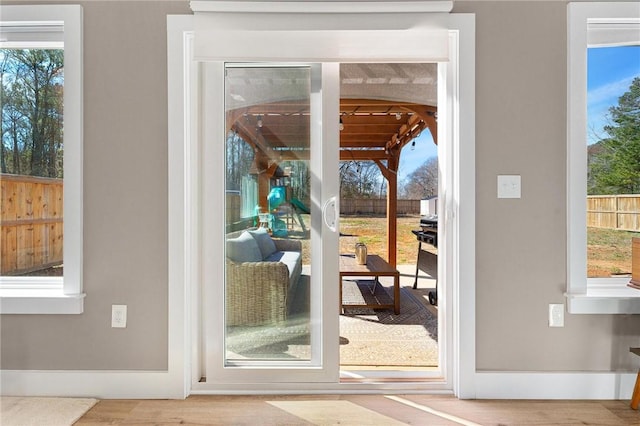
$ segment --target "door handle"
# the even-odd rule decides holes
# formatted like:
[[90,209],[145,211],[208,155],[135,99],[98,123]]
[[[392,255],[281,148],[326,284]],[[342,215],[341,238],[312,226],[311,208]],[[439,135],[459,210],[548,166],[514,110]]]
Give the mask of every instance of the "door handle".
[[338,214],[337,209],[337,201],[335,195],[326,201],[323,206],[322,211],[323,219],[327,227],[333,232],[337,232],[337,226],[336,226]]

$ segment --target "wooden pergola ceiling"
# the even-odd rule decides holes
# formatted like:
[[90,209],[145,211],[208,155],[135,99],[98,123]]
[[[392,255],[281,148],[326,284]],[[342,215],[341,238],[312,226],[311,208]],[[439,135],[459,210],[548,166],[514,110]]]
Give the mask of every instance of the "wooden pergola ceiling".
[[[437,144],[437,106],[437,65],[416,63],[394,64],[340,64],[341,94],[339,118],[341,122],[340,141],[341,160],[382,160],[399,157],[400,150],[428,128]],[[228,100],[231,109],[227,114],[227,128],[233,131],[266,155],[277,154],[273,159],[309,159],[310,107],[309,100],[274,99],[273,90],[282,90],[290,95],[303,86],[296,78],[301,76],[295,72],[258,70],[237,70],[229,77],[231,94]]]
[[[340,104],[340,160],[384,160],[398,155],[399,151],[428,128],[437,142],[436,107],[405,102],[363,99],[341,99]],[[228,128],[236,133],[258,150],[281,160],[305,160],[309,158],[309,146],[310,122],[309,105],[295,102],[278,102],[241,108],[228,112],[227,117]]]
[[342,128],[340,135],[341,161],[350,159],[363,160],[385,159],[390,155],[395,155],[405,146],[428,128],[437,142],[436,107],[405,102],[395,102],[380,100],[354,99],[342,99],[340,105]]

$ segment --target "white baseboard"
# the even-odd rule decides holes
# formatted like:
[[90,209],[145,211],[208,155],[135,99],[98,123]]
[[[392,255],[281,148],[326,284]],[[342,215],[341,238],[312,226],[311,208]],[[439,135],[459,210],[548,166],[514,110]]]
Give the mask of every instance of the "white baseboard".
[[566,399],[570,400],[581,399],[622,400],[631,398],[637,374],[630,373],[600,372],[578,372],[574,373],[560,372],[477,372],[475,378],[476,398],[481,399]]
[[[183,392],[182,378],[167,372],[140,371],[37,371],[1,370],[0,375],[0,387],[2,396],[32,396],[89,397],[105,399],[181,399],[187,396],[187,392]],[[614,373],[610,372],[596,373],[583,372],[573,373],[560,372],[556,373],[522,372],[477,372],[475,376],[476,399],[565,399],[570,400],[583,399],[621,400],[630,399],[637,375],[633,373]],[[340,393],[347,390],[338,386],[332,391]],[[318,389],[309,389],[307,393],[318,393]]]
[[181,378],[168,372],[146,371],[53,371],[28,370],[0,370],[0,387],[2,396],[45,396],[68,397],[90,397],[102,399],[182,399],[187,396],[181,391],[184,387],[181,382]]

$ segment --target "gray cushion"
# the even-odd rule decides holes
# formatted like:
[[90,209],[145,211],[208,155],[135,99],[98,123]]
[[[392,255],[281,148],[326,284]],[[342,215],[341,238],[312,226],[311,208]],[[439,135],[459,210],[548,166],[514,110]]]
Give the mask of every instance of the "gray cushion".
[[265,259],[277,251],[276,247],[271,237],[267,232],[265,228],[257,228],[259,229],[249,231],[249,232],[257,242],[259,248],[262,255],[262,259]]
[[272,255],[265,259],[265,261],[276,262],[280,262],[284,263],[287,267],[289,272],[290,281],[290,285],[294,285],[297,281],[301,274],[301,252],[285,251],[276,251]]
[[229,259],[236,262],[257,262],[262,261],[262,254],[257,242],[250,233],[245,231],[239,237],[231,239],[227,239],[226,244],[226,254]]

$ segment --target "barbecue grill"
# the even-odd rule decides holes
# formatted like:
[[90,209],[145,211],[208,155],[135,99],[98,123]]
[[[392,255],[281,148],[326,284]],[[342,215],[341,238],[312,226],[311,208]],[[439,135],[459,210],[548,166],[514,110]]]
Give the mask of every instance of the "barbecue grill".
[[431,244],[433,247],[437,247],[438,225],[438,221],[437,216],[423,216],[420,220],[420,230],[411,230],[418,242],[418,252],[416,264],[416,271],[413,289],[417,289],[418,275],[420,269],[436,279],[436,290],[428,292],[429,302],[433,305],[437,305],[437,287],[438,283],[437,276],[437,254],[431,251],[424,250],[422,246],[423,243]]

